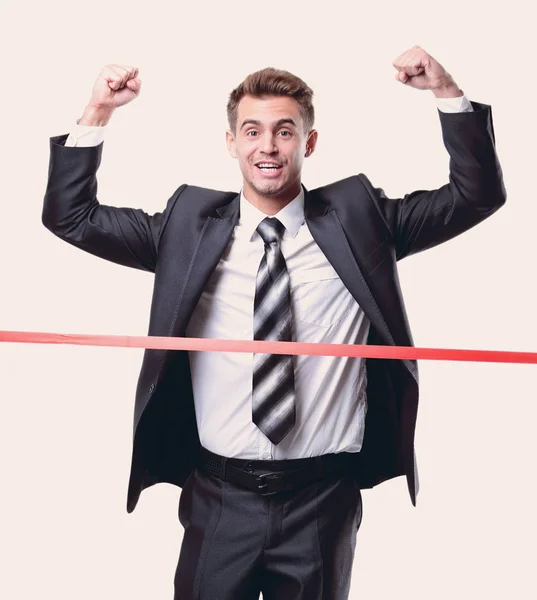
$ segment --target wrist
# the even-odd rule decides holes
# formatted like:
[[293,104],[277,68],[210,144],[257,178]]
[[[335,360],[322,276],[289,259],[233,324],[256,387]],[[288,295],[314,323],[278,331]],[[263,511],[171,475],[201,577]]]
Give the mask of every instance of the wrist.
[[110,120],[114,110],[113,108],[106,108],[98,107],[91,104],[87,105],[81,118],[77,120],[77,124],[89,126],[106,126]]
[[432,89],[432,91],[436,98],[452,98],[464,96],[464,92],[459,88],[455,82],[451,81],[451,82],[444,84]]

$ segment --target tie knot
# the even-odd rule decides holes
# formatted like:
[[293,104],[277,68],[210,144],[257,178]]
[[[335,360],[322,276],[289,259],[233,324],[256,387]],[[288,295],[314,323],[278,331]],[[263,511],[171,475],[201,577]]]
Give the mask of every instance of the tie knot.
[[257,231],[263,240],[265,244],[270,244],[279,241],[283,235],[285,228],[283,224],[277,219],[272,217],[267,217],[257,226]]

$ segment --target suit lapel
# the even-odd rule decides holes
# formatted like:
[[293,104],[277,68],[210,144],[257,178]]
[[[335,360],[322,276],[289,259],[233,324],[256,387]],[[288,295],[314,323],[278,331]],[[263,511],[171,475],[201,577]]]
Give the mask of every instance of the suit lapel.
[[322,202],[312,193],[306,192],[306,198],[305,205],[306,221],[313,237],[340,277],[345,286],[363,310],[386,344],[395,345],[394,340],[383,317],[378,305],[350,248],[335,209]]
[[[379,308],[359,266],[354,257],[347,242],[344,232],[335,210],[318,199],[314,193],[310,193],[304,187],[306,196],[305,207],[305,218],[313,237],[332,265],[349,291],[362,308],[385,342],[390,345],[394,345],[394,341]],[[216,267],[230,239],[239,217],[240,195],[237,195],[229,204],[215,209],[211,216],[199,218],[204,220],[194,253],[177,304],[172,335],[181,335],[185,328],[209,278]]]
[[[360,306],[383,341],[387,345],[396,345],[392,334],[383,316],[378,304],[350,247],[336,211],[333,207],[323,202],[314,192],[310,193],[304,188],[306,193],[305,202],[305,211],[306,221],[313,237],[340,277],[345,286]],[[412,360],[403,360],[402,362],[417,382],[416,362]]]
[[239,217],[240,195],[237,195],[229,204],[215,209],[213,214],[205,218],[187,274],[177,303],[176,312],[172,327],[172,336],[183,335],[189,320],[206,285],[228,244]]

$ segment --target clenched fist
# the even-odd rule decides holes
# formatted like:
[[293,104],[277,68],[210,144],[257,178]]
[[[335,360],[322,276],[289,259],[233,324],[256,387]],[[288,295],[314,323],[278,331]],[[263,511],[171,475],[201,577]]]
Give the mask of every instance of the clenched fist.
[[82,117],[78,122],[83,125],[105,125],[111,117],[114,110],[134,100],[139,94],[141,87],[141,81],[138,77],[138,68],[126,65],[111,64],[105,66],[101,71],[93,87],[91,98]]
[[415,46],[402,54],[393,62],[393,66],[398,70],[395,76],[397,80],[411,87],[422,90],[431,90],[438,97],[456,97],[464,94],[458,87],[449,73],[429,54],[419,46]]

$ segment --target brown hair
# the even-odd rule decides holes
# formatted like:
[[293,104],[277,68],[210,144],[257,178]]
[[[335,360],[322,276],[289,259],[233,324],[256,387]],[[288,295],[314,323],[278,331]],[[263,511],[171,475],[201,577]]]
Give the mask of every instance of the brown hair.
[[313,129],[314,117],[314,110],[312,102],[313,91],[303,80],[287,71],[268,67],[259,71],[249,74],[240,85],[233,90],[230,94],[227,106],[227,113],[228,121],[231,131],[235,134],[237,122],[237,110],[240,100],[246,95],[257,97],[271,95],[292,97],[299,103],[306,133]]

